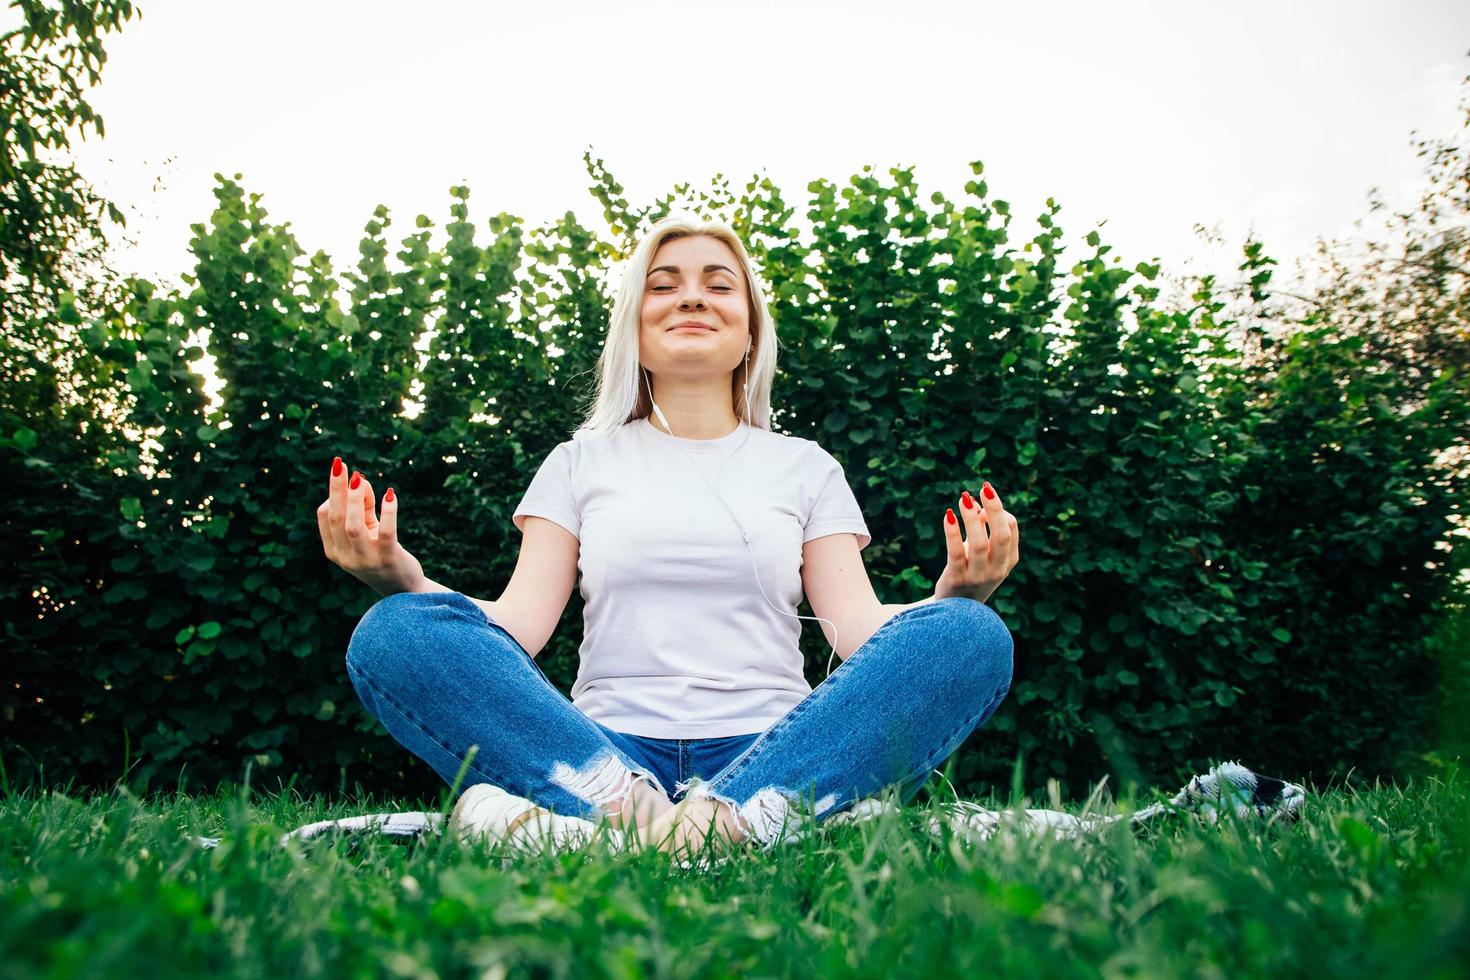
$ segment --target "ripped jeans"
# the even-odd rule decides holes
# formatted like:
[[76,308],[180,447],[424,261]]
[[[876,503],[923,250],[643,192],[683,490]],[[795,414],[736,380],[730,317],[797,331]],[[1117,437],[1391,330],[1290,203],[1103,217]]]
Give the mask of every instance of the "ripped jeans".
[[620,734],[587,717],[553,686],[522,646],[470,599],[457,591],[389,595],[370,608],[353,632],[346,659],[349,678],[366,708],[396,740],[452,785],[472,745],[477,747],[461,788],[486,781],[557,813],[596,820],[641,777],[674,802],[680,795],[711,797],[728,804],[740,829],[768,848],[799,823],[798,811],[821,821],[892,785],[907,803],[932,771],[994,713],[1011,686],[1013,637],[993,609],[973,599],[954,597],[908,609],[892,617],[808,696],[763,732],[730,738],[672,740]]

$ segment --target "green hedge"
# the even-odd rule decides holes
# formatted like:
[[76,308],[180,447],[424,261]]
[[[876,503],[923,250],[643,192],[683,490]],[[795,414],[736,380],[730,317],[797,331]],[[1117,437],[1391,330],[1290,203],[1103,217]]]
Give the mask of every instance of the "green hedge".
[[[1104,773],[1168,785],[1181,770],[1227,756],[1287,776],[1390,772],[1430,746],[1437,688],[1431,637],[1453,602],[1464,550],[1445,550],[1464,480],[1441,457],[1466,442],[1467,380],[1447,373],[1411,389],[1320,316],[1243,328],[1205,276],[1188,305],[1161,303],[1158,265],[1121,263],[1093,231],[1069,260],[1050,199],[1032,241],[1011,243],[1009,203],[991,197],[978,164],[961,200],[921,194],[909,169],[811,183],[802,221],[768,179],[679,198],[736,224],[766,275],[782,345],[773,401],[775,429],[816,440],[843,462],[873,534],[866,565],[885,603],[926,597],[943,564],[942,515],[961,489],[994,482],[1022,527],[1022,562],[990,602],[1016,635],[1016,683],[1003,709],[962,748],[955,770],[960,788],[1005,778],[1019,753],[1033,782],[1054,776],[1073,794]],[[323,559],[314,513],[334,454],[400,494],[402,538],[432,578],[472,595],[496,597],[515,566],[519,536],[508,518],[543,456],[573,430],[589,396],[618,260],[677,196],[634,210],[600,161],[587,162],[612,235],[603,237],[567,216],[534,230],[508,214],[473,223],[466,188],[452,188],[451,218],[440,234],[426,216],[391,249],[385,208],[367,224],[355,269],[338,275],[325,254],[307,254],[235,180],[218,178],[216,210],[191,241],[198,266],[178,295],[134,279],[116,313],[77,325],[79,402],[42,377],[0,417],[0,461],[10,476],[4,519],[3,761],[10,780],[106,784],[122,775],[157,786],[239,779],[246,764],[306,788],[434,789],[438,779],[385,735],[358,705],[342,665],[349,634],[376,595]],[[573,676],[583,606],[576,593],[541,661],[564,690]],[[221,409],[210,412],[187,337],[203,327],[225,387]],[[1264,305],[1271,261],[1251,242],[1242,267]],[[814,684],[827,658],[819,628],[802,636]]]

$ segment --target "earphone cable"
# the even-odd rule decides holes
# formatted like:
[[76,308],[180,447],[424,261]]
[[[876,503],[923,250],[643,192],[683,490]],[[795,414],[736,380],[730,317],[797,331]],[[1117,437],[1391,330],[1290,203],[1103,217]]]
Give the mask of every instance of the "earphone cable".
[[[825,676],[831,676],[831,660],[836,654],[838,633],[835,623],[822,617],[816,616],[807,617],[787,612],[771,602],[760,580],[751,539],[734,513],[715,489],[711,486],[697,463],[680,447],[676,447],[688,458],[702,481],[734,521],[749,551],[756,582],[767,604],[781,614],[799,619],[811,618],[831,625],[833,632],[832,651],[827,662]],[[747,429],[746,434],[739,447],[725,458],[716,477],[717,487],[726,464],[744,447],[750,436],[751,422],[751,407],[748,383],[749,371],[749,346],[746,353],[746,380],[742,382],[746,407],[746,415],[743,421]],[[647,371],[643,368],[645,383],[648,388],[651,406],[672,437],[672,430],[661,410],[653,400],[651,386],[647,379]]]

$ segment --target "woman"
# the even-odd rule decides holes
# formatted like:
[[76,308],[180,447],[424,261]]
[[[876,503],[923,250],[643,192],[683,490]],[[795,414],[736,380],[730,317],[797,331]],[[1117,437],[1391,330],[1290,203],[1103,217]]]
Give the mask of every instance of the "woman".
[[[698,848],[708,835],[772,846],[802,811],[824,820],[893,785],[909,800],[929,773],[994,712],[1011,686],[1012,636],[984,602],[1018,562],[1018,527],[989,483],[941,516],[948,559],[931,598],[906,606],[879,603],[859,557],[870,536],[840,464],[815,442],[771,432],[769,418],[777,336],[744,244],[726,225],[671,215],[652,229],[629,260],[599,364],[597,398],[582,428],[548,454],[512,517],[524,537],[513,579],[497,601],[473,599],[431,581],[397,539],[397,498],[389,487],[379,519],[371,483],[336,460],[318,519],[327,557],[386,596],[361,619],[349,646],[346,669],[365,706],[397,740],[452,784],[465,765],[469,784],[450,821],[464,832],[583,840],[596,818],[671,852]],[[580,570],[586,622],[578,675],[568,702],[534,662],[560,618]],[[803,678],[796,609],[804,593],[843,665],[813,691]]]

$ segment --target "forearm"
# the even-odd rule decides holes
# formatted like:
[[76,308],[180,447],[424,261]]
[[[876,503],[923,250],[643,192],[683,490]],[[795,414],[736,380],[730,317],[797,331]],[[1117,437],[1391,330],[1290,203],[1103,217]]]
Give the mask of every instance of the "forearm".
[[[857,617],[847,622],[837,636],[836,651],[839,660],[844,661],[871,638],[876,632],[894,616],[903,611],[938,601],[937,596],[931,596],[917,602],[905,604],[883,604],[875,607],[873,611],[862,617]],[[831,630],[823,623],[823,628],[830,644],[832,640]]]

